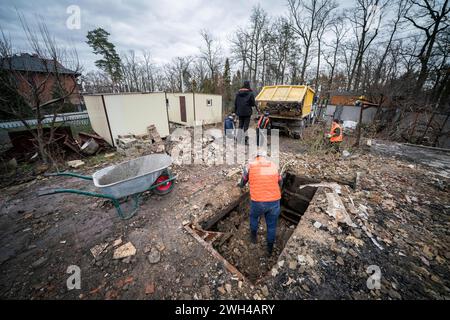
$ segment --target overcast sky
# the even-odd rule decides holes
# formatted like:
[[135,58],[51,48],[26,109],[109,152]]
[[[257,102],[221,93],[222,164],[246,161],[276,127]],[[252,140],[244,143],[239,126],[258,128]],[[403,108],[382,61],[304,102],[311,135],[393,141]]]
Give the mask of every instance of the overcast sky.
[[[229,37],[236,28],[246,24],[252,7],[259,3],[271,16],[277,16],[287,12],[286,1],[268,0],[248,0],[244,1],[228,0],[137,0],[78,1],[50,0],[44,1],[34,0],[2,0],[0,7],[0,22],[1,28],[11,39],[16,51],[27,52],[27,43],[16,10],[23,14],[29,25],[36,25],[37,20],[42,19],[52,34],[61,44],[68,45],[73,44],[76,48],[85,71],[95,69],[94,62],[97,58],[85,42],[87,32],[97,27],[102,27],[111,33],[110,39],[116,46],[119,54],[132,49],[138,53],[143,50],[149,50],[155,62],[160,63],[169,62],[173,57],[198,54],[202,41],[199,33],[201,29],[207,29],[220,41],[226,55]],[[70,15],[66,9],[71,5],[78,5],[81,11],[80,29],[67,29],[66,22]]]

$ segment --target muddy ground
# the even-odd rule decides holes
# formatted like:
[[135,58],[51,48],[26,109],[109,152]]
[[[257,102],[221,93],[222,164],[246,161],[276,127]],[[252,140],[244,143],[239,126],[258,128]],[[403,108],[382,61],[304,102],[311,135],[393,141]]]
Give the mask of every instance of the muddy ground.
[[[174,165],[172,169],[179,176],[174,190],[164,197],[146,193],[137,216],[125,221],[119,219],[113,207],[101,200],[69,194],[39,197],[36,191],[50,187],[83,188],[94,190],[89,181],[61,177],[39,178],[27,183],[2,189],[0,219],[0,298],[7,299],[221,299],[229,298],[258,299],[448,299],[450,295],[449,245],[450,203],[447,170],[387,154],[372,153],[367,147],[354,150],[346,157],[315,151],[309,153],[300,141],[281,137],[280,144],[282,161],[292,160],[291,173],[326,181],[339,181],[341,188],[339,195],[354,226],[339,222],[329,215],[329,205],[326,194],[331,192],[329,187],[319,187],[307,210],[284,247],[278,241],[275,255],[267,261],[268,274],[257,284],[237,278],[183,227],[186,223],[200,220],[225,208],[244,193],[236,185],[238,179],[237,166]],[[66,281],[69,275],[66,271],[71,264],[81,268],[81,289],[67,290]],[[136,248],[135,254],[125,259],[112,259],[115,249],[129,242]],[[371,289],[367,286],[369,266],[378,266],[381,273],[380,287]],[[118,157],[83,167],[80,172],[90,174],[112,162],[120,162],[123,158]],[[243,230],[232,247],[245,252],[253,251]],[[104,249],[95,259],[90,248],[103,244]],[[257,242],[262,246],[264,240],[263,229]],[[245,220],[240,226],[244,231],[249,221]],[[357,185],[350,185],[358,175]],[[258,255],[263,251],[253,250]]]

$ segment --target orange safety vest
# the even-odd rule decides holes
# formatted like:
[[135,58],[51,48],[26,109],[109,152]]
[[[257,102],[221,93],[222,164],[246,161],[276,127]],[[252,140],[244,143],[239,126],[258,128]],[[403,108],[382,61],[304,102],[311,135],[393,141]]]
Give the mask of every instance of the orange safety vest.
[[278,200],[281,198],[281,194],[279,184],[280,175],[279,175],[277,167],[273,162],[269,161],[262,157],[257,157],[254,161],[250,163],[249,168],[249,180],[250,192],[251,200],[259,202],[269,202]]
[[[264,116],[265,115],[262,115],[259,120],[258,123],[257,127],[260,129],[266,129],[267,126],[269,122],[269,118]],[[263,122],[264,119],[264,124]]]
[[[341,126],[337,123],[333,122],[332,125],[330,132],[331,137],[330,138],[330,142],[342,142],[343,140],[343,131]],[[340,132],[339,136],[334,136],[337,128],[341,129],[340,130]]]

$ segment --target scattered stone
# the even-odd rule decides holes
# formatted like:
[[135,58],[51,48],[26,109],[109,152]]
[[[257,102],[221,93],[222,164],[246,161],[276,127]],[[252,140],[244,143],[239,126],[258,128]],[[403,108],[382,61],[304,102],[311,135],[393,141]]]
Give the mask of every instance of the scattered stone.
[[289,269],[294,270],[297,268],[297,261],[293,260],[292,259],[289,263]]
[[91,248],[90,251],[94,258],[97,259],[103,251],[107,248],[108,244],[109,243],[101,243],[103,244],[99,244]]
[[351,256],[356,257],[358,256],[357,252],[351,248],[348,250],[348,252]]
[[225,283],[225,288],[227,292],[231,294],[232,290],[232,288],[231,284],[227,283],[226,285]]
[[149,254],[148,255],[148,260],[151,264],[155,264],[159,262],[161,257],[160,253],[156,248],[152,248]]
[[218,287],[217,289],[220,293],[220,294],[224,295],[226,292],[224,287],[222,286]]
[[323,225],[319,222],[318,221],[314,222],[313,226],[318,229],[321,229],[319,228]]
[[47,258],[43,256],[41,257],[33,263],[31,264],[32,268],[38,268],[44,264],[47,260]]
[[278,273],[278,272],[277,268],[272,268],[271,270],[271,274],[274,278]]
[[145,290],[145,294],[150,295],[148,294],[153,294],[155,290],[155,286],[153,282],[152,282],[148,284],[147,283]]
[[131,242],[127,242],[127,243],[119,247],[114,251],[113,255],[113,259],[118,259],[125,258],[129,256],[132,256],[136,254],[136,249]]
[[114,247],[115,247],[121,244],[122,242],[122,238],[121,237],[119,238],[118,239],[114,241],[113,246]]
[[84,165],[86,163],[81,160],[74,160],[72,161],[68,161],[67,164],[69,167],[74,168],[78,168]]
[[157,249],[161,252],[165,250],[165,245],[161,243],[158,243],[156,246]]
[[267,286],[265,284],[261,289],[261,291],[264,297],[267,297],[269,295],[269,291]]
[[339,256],[336,260],[336,262],[340,265],[344,265],[344,263],[343,259]]

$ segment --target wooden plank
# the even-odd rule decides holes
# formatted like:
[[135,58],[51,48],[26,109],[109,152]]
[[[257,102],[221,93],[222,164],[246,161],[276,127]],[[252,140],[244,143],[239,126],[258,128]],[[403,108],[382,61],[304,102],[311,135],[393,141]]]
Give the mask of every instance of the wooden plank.
[[221,262],[222,262],[226,269],[229,271],[240,280],[244,281],[248,281],[247,280],[241,272],[240,272],[230,263],[213,248],[211,244],[205,241],[199,236],[197,234],[190,226],[191,225],[185,225],[184,228],[210,253]]

